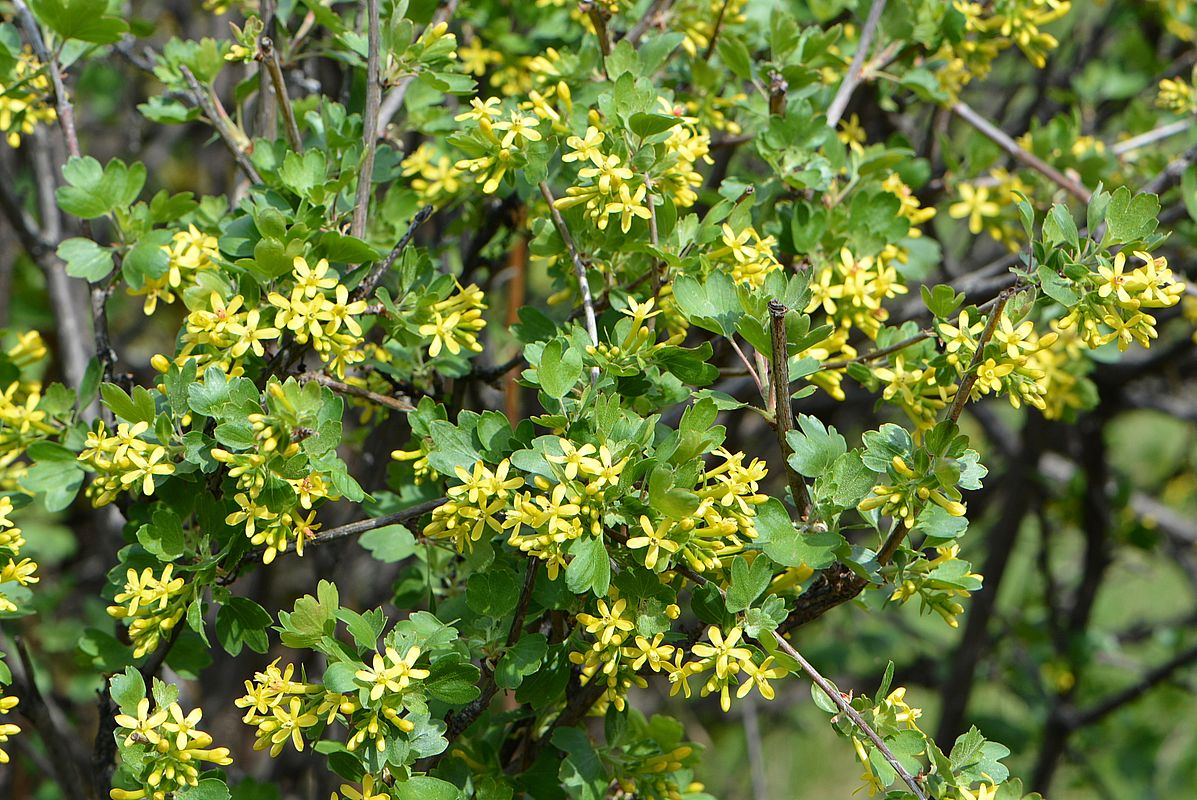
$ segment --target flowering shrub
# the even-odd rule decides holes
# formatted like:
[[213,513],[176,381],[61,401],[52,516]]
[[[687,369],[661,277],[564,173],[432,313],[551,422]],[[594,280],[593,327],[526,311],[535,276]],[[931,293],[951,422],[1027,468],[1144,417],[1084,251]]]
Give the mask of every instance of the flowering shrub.
[[[63,715],[39,689],[24,645],[9,646],[1,713],[27,713],[51,759],[44,792],[126,800],[277,798],[264,757],[321,766],[317,786],[343,798],[703,797],[701,748],[673,715],[645,713],[644,688],[729,712],[804,685],[860,763],[863,787],[892,798],[1021,800],[1025,789],[978,727],[937,740],[886,657],[866,692],[842,691],[805,656],[802,627],[849,601],[884,619],[906,603],[953,629],[986,582],[971,563],[970,504],[988,487],[989,415],[1082,422],[1100,401],[1094,366],[1189,342],[1183,277],[1170,268],[1158,199],[1178,182],[1191,211],[1195,173],[1147,159],[1126,164],[1066,115],[1012,138],[963,101],[1004,64],[1045,68],[1060,43],[1047,29],[1071,11],[1061,0],[871,2],[857,21],[840,3],[661,2],[205,2],[206,12],[234,20],[223,38],[171,38],[101,0],[15,0],[13,22],[0,27],[0,129],[52,189],[32,216],[18,186],[5,188],[9,220],[45,277],[58,337],[13,327],[0,360],[0,608],[36,644],[53,608],[79,617],[75,681],[100,694],[98,721]],[[154,76],[136,108],[154,127],[214,136],[230,159],[205,162],[190,191],[140,162],[84,154],[87,69],[113,63]],[[63,601],[74,567],[42,586],[19,525],[48,513],[88,519],[103,597]],[[966,234],[1011,256],[969,290],[934,277]],[[1190,119],[1197,107],[1188,75],[1172,75],[1144,92],[1143,113]],[[954,115],[970,134],[931,157],[910,132],[921,113],[942,131]],[[245,692],[219,709],[187,684],[232,669]],[[885,131],[864,108],[844,114],[864,94],[911,123]],[[341,570],[353,537],[373,555],[369,569]],[[87,760],[59,735],[65,723],[90,730]],[[862,397],[876,406],[839,422],[825,409]],[[253,747],[238,747],[230,709],[240,709]],[[0,724],[0,744],[29,733]],[[66,160],[45,171],[60,143]]]

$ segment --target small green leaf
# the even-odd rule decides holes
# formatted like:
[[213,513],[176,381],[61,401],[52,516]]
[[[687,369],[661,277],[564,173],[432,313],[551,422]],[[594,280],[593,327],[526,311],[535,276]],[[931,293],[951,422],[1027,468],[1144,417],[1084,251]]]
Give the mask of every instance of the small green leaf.
[[67,275],[93,282],[100,281],[111,273],[114,263],[111,251],[88,239],[75,237],[64,241],[58,246],[56,253],[66,264]]
[[767,557],[758,555],[750,565],[744,556],[738,556],[733,560],[731,568],[731,580],[726,597],[726,607],[729,612],[736,613],[750,608],[755,600],[765,591],[773,577],[773,565]]
[[597,596],[602,597],[606,595],[610,584],[611,573],[608,553],[601,538],[585,536],[575,540],[569,549],[572,559],[566,569],[566,584],[569,590],[577,594],[592,592]]

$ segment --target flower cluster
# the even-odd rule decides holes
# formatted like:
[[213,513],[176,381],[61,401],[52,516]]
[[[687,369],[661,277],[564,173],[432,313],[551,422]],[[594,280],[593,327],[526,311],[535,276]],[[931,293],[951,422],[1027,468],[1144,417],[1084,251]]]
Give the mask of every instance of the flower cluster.
[[144,421],[133,424],[120,422],[112,434],[102,420],[87,434],[83,449],[78,456],[78,462],[97,474],[85,490],[94,507],[99,507],[112,503],[120,492],[135,490],[144,496],[154,495],[156,478],[174,474],[175,466],[171,459],[171,451],[166,445],[150,441],[147,437],[150,432],[149,423]]
[[436,358],[443,351],[455,356],[465,351],[477,353],[483,349],[477,337],[486,324],[486,320],[482,318],[482,311],[486,309],[484,292],[473,284],[463,288],[456,283],[456,292],[446,299],[438,301],[427,308],[419,323],[418,332],[421,336],[431,338],[428,353],[429,357]]
[[692,694],[688,681],[691,677],[706,675],[699,692],[702,697],[718,692],[721,707],[725,712],[730,710],[732,685],[738,686],[735,697],[743,698],[755,688],[764,699],[770,700],[775,697],[775,691],[769,681],[781,678],[788,674],[788,670],[774,664],[774,656],[760,656],[742,643],[743,629],[737,626],[725,632],[716,626],[710,626],[705,633],[708,641],[694,644],[689,651],[694,660],[687,660],[679,647],[673,661],[665,666],[672,686],[671,695],[681,691],[686,698]]
[[841,248],[835,258],[813,268],[810,283],[811,299],[804,312],[813,313],[821,309],[829,321],[838,327],[858,329],[873,339],[890,315],[882,302],[908,292],[893,263],[902,256],[899,248],[889,244],[878,256],[857,257],[847,246]]
[[305,397],[295,382],[280,383],[273,381],[267,385],[267,413],[251,413],[245,418],[252,430],[254,446],[238,453],[219,447],[209,451],[213,459],[227,466],[229,478],[235,480],[237,510],[226,516],[226,524],[242,527],[251,544],[262,548],[262,563],[271,564],[277,555],[294,547],[296,553],[302,557],[306,542],[313,537],[321,525],[315,522],[316,506],[341,496],[324,473],[308,462],[305,466],[300,440],[312,434],[298,423],[304,416],[299,411]]
[[4,353],[8,360],[18,371],[18,377],[6,385],[0,384],[0,490],[18,490],[17,481],[26,472],[26,463],[21,459],[29,445],[50,435],[56,435],[60,429],[42,406],[42,383],[25,377],[27,371],[45,359],[47,350],[41,337],[35,330],[19,335],[17,342]]
[[19,147],[23,136],[31,135],[39,124],[54,123],[57,119],[55,108],[46,98],[52,93],[49,77],[38,60],[33,55],[30,47],[26,45],[16,60],[11,72],[11,80],[8,85],[0,84],[0,130],[4,133],[7,144],[14,149]]
[[1102,258],[1096,272],[1089,274],[1086,295],[1059,322],[1060,331],[1075,331],[1084,344],[1091,349],[1114,341],[1120,351],[1125,351],[1133,341],[1147,348],[1156,336],[1156,318],[1142,309],[1165,308],[1176,305],[1184,293],[1184,284],[1174,277],[1166,258],[1137,250],[1133,255],[1143,264],[1127,271],[1127,253],[1119,251],[1110,262]]
[[1036,68],[1044,68],[1049,53],[1058,47],[1057,39],[1042,29],[1069,12],[1071,4],[1066,0],[1001,0],[991,3],[958,0],[951,5],[963,19],[965,36],[944,42],[933,58],[942,64],[936,72],[942,90],[954,97],[969,82],[986,76],[1000,52],[1016,45]]
[[364,361],[365,355],[360,348],[363,343],[363,331],[356,317],[366,312],[368,305],[365,300],[350,300],[348,288],[339,282],[339,276],[331,270],[326,258],[311,267],[302,256],[296,256],[293,263],[293,286],[288,296],[272,291],[266,300],[277,309],[273,330],[290,331],[297,344],[311,346],[326,365],[339,377],[344,377],[346,367]]
[[774,254],[776,242],[773,237],[761,237],[754,227],[748,226],[737,232],[725,222],[722,226],[721,246],[713,250],[707,255],[711,260],[717,262],[737,281],[759,288],[768,274],[782,268]]
[[959,545],[954,543],[936,547],[937,558],[931,560],[920,559],[903,573],[889,600],[904,603],[917,595],[920,599],[921,611],[926,612],[933,611],[941,616],[948,625],[954,628],[958,626],[957,616],[965,609],[955,598],[966,598],[981,588],[984,576],[972,572],[970,563],[958,559]]
[[171,244],[161,246],[168,258],[168,266],[164,273],[155,277],[146,277],[139,287],[129,286],[128,293],[135,296],[144,296],[143,311],[148,317],[154,313],[159,301],[169,304],[175,301],[177,294],[195,286],[199,273],[216,268],[216,261],[219,257],[219,247],[215,236],[202,232],[192,223],[185,232],[181,230],[174,233]]
[[[152,712],[150,699],[142,697],[133,713],[120,713],[115,718],[117,739],[122,741],[123,762],[126,769],[136,770],[132,777],[138,788],[115,788],[110,791],[111,800],[168,800],[176,793],[198,784],[202,763],[225,767],[232,763],[228,748],[211,746],[214,738],[197,727],[203,713],[198,707],[186,714],[176,701],[165,706],[154,704]],[[138,751],[140,757],[133,758],[132,750]]]
[[173,564],[167,564],[156,577],[152,568],[147,567],[139,573],[133,569],[128,569],[123,590],[114,596],[115,605],[108,606],[107,613],[112,617],[129,621],[128,635],[133,645],[133,657],[139,657],[156,650],[163,641],[168,639],[185,614],[188,606],[194,598],[194,589],[188,587],[185,578],[173,576]]
[[308,683],[292,680],[296,669],[292,663],[280,670],[277,659],[245,683],[246,694],[234,703],[246,711],[242,721],[257,728],[256,750],[268,749],[272,756],[278,756],[289,741],[297,752],[305,749],[305,733],[319,734],[324,728],[340,721],[348,731],[346,748],[352,752],[367,744],[377,752],[385,751],[388,739],[414,731],[413,713],[427,716],[419,683],[430,675],[428,670],[415,666],[421,655],[421,648],[412,646],[402,655],[391,646],[374,655],[371,666],[358,669],[353,673],[353,688],[337,692],[320,683]]

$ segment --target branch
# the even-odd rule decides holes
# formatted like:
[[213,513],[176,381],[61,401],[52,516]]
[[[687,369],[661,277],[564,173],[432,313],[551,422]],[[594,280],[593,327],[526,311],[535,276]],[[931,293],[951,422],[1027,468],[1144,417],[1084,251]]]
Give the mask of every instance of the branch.
[[984,118],[962,101],[957,101],[950,107],[953,112],[995,143],[1010,156],[1024,165],[1040,173],[1070,193],[1083,203],[1088,204],[1092,194],[1090,190],[1078,181],[1065,175],[1016,143],[1011,137]]
[[[265,63],[272,83],[277,103],[283,114],[285,126],[289,141],[293,150],[298,153],[303,153],[302,140],[286,88],[284,79],[272,39],[267,36],[261,36],[259,43],[259,59]],[[275,132],[270,131],[272,137]]]
[[607,24],[610,14],[605,7],[601,8],[592,0],[584,0],[577,5],[579,10],[588,17],[594,27],[600,50],[603,75],[607,75],[606,60],[611,52],[611,39]]
[[844,695],[829,681],[823,676],[779,633],[774,630],[773,635],[780,649],[796,661],[820,690],[829,698],[876,747],[886,761],[919,800],[927,800],[926,795],[914,777],[904,768],[884,741],[850,704]]
[[1098,702],[1089,708],[1067,718],[1067,724],[1072,731],[1095,723],[1111,713],[1139,698],[1149,690],[1171,677],[1173,673],[1189,665],[1197,662],[1197,646],[1178,655],[1169,661],[1146,673],[1139,682]]
[[[552,220],[568,251],[579,286],[587,330],[592,345],[598,346],[598,335],[594,304],[586,274],[586,266],[579,253],[572,237],[559,211],[555,206],[555,198],[547,182],[540,181],[539,188],[547,203]],[[591,370],[591,384],[597,383],[598,367]]]
[[413,522],[447,502],[447,498],[435,498],[390,514],[347,524],[318,533],[309,541],[307,545],[319,545],[367,532],[379,528],[397,524],[406,525]]
[[710,39],[703,57],[703,61],[709,61],[716,48],[717,43],[722,27],[730,0],[723,0],[718,11]]
[[48,72],[54,91],[56,112],[60,122],[69,155],[73,157],[80,157],[81,153],[79,145],[73,107],[63,81],[57,58],[47,47],[39,26],[24,0],[12,0],[33,50]]
[[[498,690],[494,669],[484,660],[480,696],[457,712],[448,716],[445,737],[451,742],[474,723],[488,706]],[[535,585],[537,567],[539,563],[536,559],[529,559],[521,592],[511,625],[505,643],[505,648],[509,649],[515,645],[523,628],[528,608]]]
[[432,214],[434,210],[433,205],[426,205],[417,212],[403,235],[388,255],[376,264],[353,292],[352,299],[359,300],[371,295],[383,277],[392,267],[404,249],[412,240],[416,231]]
[[415,407],[405,398],[396,398],[385,395],[357,386],[341,382],[319,372],[306,372],[298,376],[297,380],[302,383],[313,381],[338,393],[358,397],[399,412],[411,412]]
[[787,437],[788,432],[795,428],[789,390],[790,385],[785,318],[788,308],[774,298],[767,303],[771,319],[772,339],[772,355],[770,371],[770,380],[772,387],[776,434],[783,461],[783,465],[800,519],[805,521],[810,518],[812,507],[808,489],[803,478],[790,465],[788,459],[794,453]]
[[19,712],[28,719],[41,737],[54,765],[56,782],[61,786],[66,794],[82,798],[95,798],[96,794],[83,778],[76,755],[71,749],[71,744],[79,740],[69,729],[61,711],[50,697],[43,696],[36,682],[36,675],[30,655],[23,639],[17,635],[14,640],[17,658],[12,665],[12,688],[20,699]]
[[240,145],[239,140],[227,119],[227,115],[219,111],[213,98],[200,84],[190,69],[185,65],[180,65],[179,70],[189,85],[193,101],[201,108],[215,129],[242,172],[252,183],[261,184],[262,178]]
[[1015,292],[1013,287],[1005,290],[999,295],[985,327],[978,341],[976,350],[963,379],[958,388],[947,416],[952,422],[957,422],[969,397],[971,390],[977,379],[977,370],[983,359],[983,354],[986,344],[992,339],[1000,318],[1008,301]]
[[827,125],[833,129],[837,127],[855,89],[863,78],[863,65],[879,23],[880,17],[886,5],[886,0],[873,0],[858,42],[857,48],[848,71],[845,75],[828,109],[827,116]]
[[877,349],[853,358],[826,362],[820,365],[820,371],[825,371],[844,368],[854,363],[864,363],[880,359],[919,343],[935,337],[935,332],[929,329],[925,329],[916,334],[886,347]]
[[654,0],[633,28],[624,36],[629,43],[635,46],[657,19],[665,14],[673,4],[674,0]]
[[379,0],[366,0],[368,17],[367,22],[368,51],[365,105],[363,117],[363,140],[364,151],[359,172],[350,232],[354,238],[363,238],[367,221],[377,140],[377,135],[381,100]]
[[1120,157],[1137,150],[1178,134],[1184,133],[1193,127],[1192,119],[1186,118],[1153,129],[1144,133],[1116,143],[1110,147],[1111,152]]

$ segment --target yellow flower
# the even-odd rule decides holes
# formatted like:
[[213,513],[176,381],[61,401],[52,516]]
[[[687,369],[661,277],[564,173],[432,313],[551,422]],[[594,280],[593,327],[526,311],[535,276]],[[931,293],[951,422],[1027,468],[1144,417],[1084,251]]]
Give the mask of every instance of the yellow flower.
[[673,527],[673,521],[666,519],[662,520],[655,528],[647,516],[643,515],[638,519],[644,535],[627,539],[627,546],[633,550],[648,547],[645,557],[645,567],[650,570],[655,569],[662,550],[669,554],[676,553],[680,547],[680,543],[667,538]]
[[990,200],[988,187],[977,187],[967,183],[961,183],[958,187],[960,200],[949,207],[949,215],[956,219],[968,218],[970,233],[979,234],[983,229],[985,220],[999,216],[1001,210],[997,203]]
[[599,149],[599,145],[603,143],[605,135],[594,126],[589,126],[584,137],[571,136],[567,138],[566,143],[572,150],[562,155],[562,162],[589,161],[599,166],[603,161],[603,155]]

